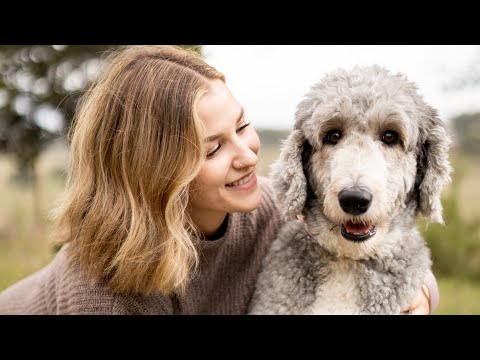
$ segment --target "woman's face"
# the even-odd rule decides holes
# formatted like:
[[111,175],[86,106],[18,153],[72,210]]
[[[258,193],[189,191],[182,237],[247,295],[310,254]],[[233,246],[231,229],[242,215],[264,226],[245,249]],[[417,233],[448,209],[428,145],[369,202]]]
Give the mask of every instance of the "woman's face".
[[198,110],[199,116],[206,130],[207,144],[207,157],[201,170],[193,182],[190,197],[191,209],[197,218],[236,212],[248,212],[257,208],[261,200],[261,193],[255,173],[260,145],[259,137],[248,120],[244,117],[243,109],[233,96],[225,84],[219,80],[210,81],[209,91],[199,99]]

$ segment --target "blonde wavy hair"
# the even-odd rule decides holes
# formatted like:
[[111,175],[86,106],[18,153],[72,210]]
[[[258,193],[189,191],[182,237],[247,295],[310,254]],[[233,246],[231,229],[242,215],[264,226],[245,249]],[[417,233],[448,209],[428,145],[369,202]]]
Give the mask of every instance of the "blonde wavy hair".
[[225,80],[223,75],[203,61],[196,53],[174,46],[132,46],[119,48],[108,56],[105,70],[80,100],[69,137],[71,141],[71,157],[68,174],[66,197],[56,213],[56,230],[53,241],[57,246],[69,243],[69,259],[79,264],[93,283],[105,282],[109,289],[117,293],[136,293],[146,295],[156,292],[166,294],[183,290],[198,264],[198,256],[194,241],[195,227],[187,213],[189,185],[199,171],[205,157],[204,130],[196,111],[199,98],[208,90],[208,79]]

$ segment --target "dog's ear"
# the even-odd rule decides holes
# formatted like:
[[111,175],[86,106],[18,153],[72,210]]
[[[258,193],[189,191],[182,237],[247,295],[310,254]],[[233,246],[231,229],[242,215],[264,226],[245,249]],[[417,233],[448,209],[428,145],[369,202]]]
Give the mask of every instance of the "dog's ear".
[[424,141],[420,145],[419,154],[417,160],[417,181],[419,192],[419,207],[420,213],[431,221],[443,224],[442,207],[440,197],[443,186],[450,182],[450,175],[452,168],[448,159],[448,152],[451,141],[447,132],[444,124],[439,118],[435,109],[427,106],[425,127],[426,133],[423,137]]
[[282,146],[279,159],[271,166],[270,178],[272,181],[275,195],[279,204],[283,211],[283,214],[287,220],[294,219],[301,214],[307,197],[307,184],[303,169],[302,156],[305,139],[301,130],[294,130],[285,141]]

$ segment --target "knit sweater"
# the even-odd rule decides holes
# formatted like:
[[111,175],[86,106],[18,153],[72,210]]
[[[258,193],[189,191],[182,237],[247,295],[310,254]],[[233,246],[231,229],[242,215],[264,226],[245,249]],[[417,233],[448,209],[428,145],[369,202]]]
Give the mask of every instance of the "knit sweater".
[[192,279],[183,295],[166,296],[159,294],[145,296],[130,294],[113,294],[103,285],[92,286],[83,272],[66,261],[69,249],[68,244],[63,246],[50,263],[42,269],[8,288],[0,294],[0,314],[246,314],[261,264],[270,243],[274,239],[281,224],[281,217],[273,198],[269,181],[265,178],[258,177],[262,192],[262,202],[256,210],[246,213],[233,213],[229,215],[226,230],[222,237],[213,241],[201,240],[198,250],[200,262],[199,275]]

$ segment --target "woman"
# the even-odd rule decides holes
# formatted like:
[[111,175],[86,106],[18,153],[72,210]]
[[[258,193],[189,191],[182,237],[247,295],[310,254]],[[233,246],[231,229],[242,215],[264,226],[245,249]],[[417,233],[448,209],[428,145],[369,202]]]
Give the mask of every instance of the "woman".
[[[135,46],[119,50],[110,56],[105,70],[81,101],[74,121],[71,149],[72,153],[66,198],[57,218],[56,243],[63,246],[51,263],[41,270],[7,289],[0,296],[0,313],[39,314],[245,314],[263,258],[269,244],[282,223],[267,180],[256,177],[255,170],[260,145],[258,136],[246,118],[243,109],[226,87],[224,76],[193,53],[171,46]],[[429,292],[438,291],[434,282],[429,290],[425,287],[412,304],[413,312],[429,313]]]

